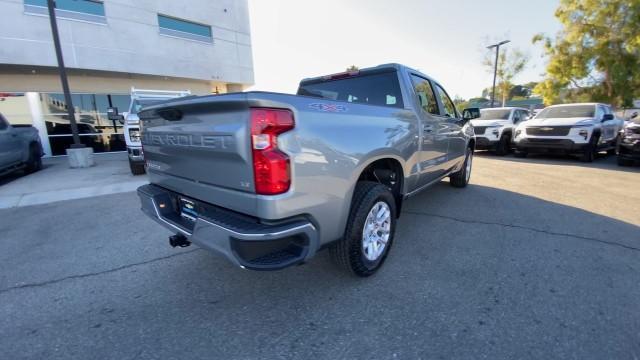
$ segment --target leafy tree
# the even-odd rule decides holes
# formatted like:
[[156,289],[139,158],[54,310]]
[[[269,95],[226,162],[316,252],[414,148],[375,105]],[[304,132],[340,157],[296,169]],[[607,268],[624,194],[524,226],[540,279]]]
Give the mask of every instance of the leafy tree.
[[640,96],[640,0],[561,0],[555,15],[564,27],[553,39],[540,33],[533,38],[534,43],[543,42],[544,50],[549,59],[547,67],[546,79],[535,88],[535,92],[543,95],[545,103],[556,103],[568,100],[587,101],[602,101],[618,106],[629,106],[636,97]]
[[[496,75],[497,79],[496,92],[496,98],[501,98],[503,106],[504,106],[509,97],[510,90],[513,86],[512,80],[525,69],[529,59],[528,55],[517,49],[511,51],[507,48],[502,48],[499,55]],[[495,63],[495,50],[491,48],[491,51],[487,52],[483,62],[488,71],[493,75]],[[491,89],[487,95],[483,91],[483,96],[491,97]]]
[[469,103],[470,102],[463,99],[463,98],[456,94],[453,100],[454,104],[460,113],[466,108],[468,108]]
[[350,72],[353,71],[357,71],[360,69],[356,66],[354,65],[350,65],[352,66],[347,67],[346,71]]

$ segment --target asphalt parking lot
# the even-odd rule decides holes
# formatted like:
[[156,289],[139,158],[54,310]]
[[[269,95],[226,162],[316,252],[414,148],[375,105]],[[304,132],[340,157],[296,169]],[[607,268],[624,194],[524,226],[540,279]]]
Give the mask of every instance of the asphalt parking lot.
[[189,358],[260,359],[395,359],[640,359],[640,168],[618,168],[611,156],[587,165],[569,158],[500,158],[484,154],[476,157],[470,187],[456,190],[444,182],[407,201],[399,224],[395,244],[384,268],[371,279],[353,278],[334,268],[325,251],[308,264],[278,272],[252,272],[234,268],[222,258],[193,247],[175,251],[166,244],[169,233],[140,213],[135,193],[124,193],[0,211],[0,348],[4,359],[185,359]]

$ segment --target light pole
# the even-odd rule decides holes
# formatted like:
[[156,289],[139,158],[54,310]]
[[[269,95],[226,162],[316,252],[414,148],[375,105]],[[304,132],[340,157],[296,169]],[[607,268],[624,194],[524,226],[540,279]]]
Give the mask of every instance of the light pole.
[[47,0],[48,10],[56,55],[57,59],[59,72],[61,81],[66,104],[67,106],[67,112],[69,119],[74,142],[71,146],[71,148],[83,148],[84,146],[80,141],[77,125],[75,118],[74,109],[69,88],[67,76],[62,54],[55,12],[55,0]]
[[506,44],[510,42],[510,40],[505,40],[495,44],[486,47],[489,49],[496,48],[496,53],[494,69],[494,73],[492,90],[491,107],[494,107],[495,99],[495,92],[496,82],[497,70],[499,58],[499,50],[500,46]]

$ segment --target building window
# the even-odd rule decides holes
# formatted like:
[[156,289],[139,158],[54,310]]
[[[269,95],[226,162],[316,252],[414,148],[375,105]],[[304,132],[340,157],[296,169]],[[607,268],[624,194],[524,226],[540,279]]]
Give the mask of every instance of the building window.
[[[114,97],[125,103],[123,95],[97,94],[71,94],[80,139],[83,144],[94,149],[95,153],[121,151],[127,151],[122,126],[119,122],[108,119],[107,112],[108,107],[115,105]],[[67,113],[67,107],[64,95],[59,93],[40,93],[41,107],[52,155],[65,155],[67,149],[73,142],[70,123]],[[125,97],[130,99],[130,95]]]
[[[56,16],[61,18],[75,20],[103,23],[106,23],[104,5],[103,1],[93,0],[55,0],[56,12]],[[25,12],[27,13],[41,15],[48,15],[47,0],[24,0]]]
[[213,42],[211,26],[200,24],[193,22],[163,15],[158,14],[158,23],[161,34],[170,36],[174,36],[198,41],[209,42]]

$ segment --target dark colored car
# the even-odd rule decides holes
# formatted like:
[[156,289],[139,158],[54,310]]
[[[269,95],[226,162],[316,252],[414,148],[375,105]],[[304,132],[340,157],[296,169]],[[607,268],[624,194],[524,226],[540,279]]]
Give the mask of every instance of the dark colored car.
[[640,161],[640,117],[639,119],[636,113],[633,117],[623,128],[620,134],[618,143],[617,144],[617,162],[619,166],[629,166],[633,165],[635,161]]

